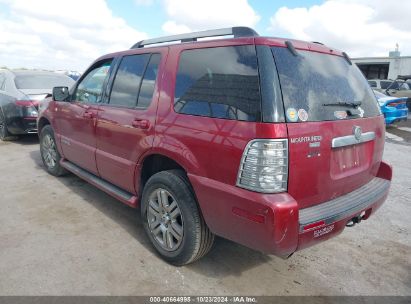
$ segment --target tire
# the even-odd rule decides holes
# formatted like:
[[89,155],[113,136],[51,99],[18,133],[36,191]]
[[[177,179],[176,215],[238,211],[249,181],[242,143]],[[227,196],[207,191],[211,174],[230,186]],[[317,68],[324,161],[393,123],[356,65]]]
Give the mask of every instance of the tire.
[[178,266],[189,264],[199,259],[209,252],[212,247],[214,240],[214,236],[208,228],[202,216],[197,204],[193,190],[184,172],[177,170],[171,170],[157,173],[150,177],[144,188],[141,204],[141,215],[145,231],[152,244],[163,259],[169,263]]
[[13,135],[8,131],[7,124],[3,111],[0,108],[0,140],[5,141],[9,141],[17,139],[18,137]]
[[408,108],[409,111],[411,111],[411,97],[409,97],[406,102],[406,104]]
[[55,140],[53,128],[49,125],[47,125],[42,128],[40,135],[40,152],[43,163],[48,173],[54,176],[61,176],[67,174],[68,171],[63,168],[60,164],[61,157],[58,151]]

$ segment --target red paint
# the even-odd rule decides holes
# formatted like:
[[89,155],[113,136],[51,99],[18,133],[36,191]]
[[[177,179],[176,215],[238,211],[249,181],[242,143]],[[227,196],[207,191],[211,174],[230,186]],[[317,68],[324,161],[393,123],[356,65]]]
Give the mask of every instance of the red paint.
[[[189,49],[234,45],[257,44],[285,47],[285,39],[257,37],[176,44],[171,46],[135,49],[103,56],[98,60],[126,55],[155,52],[162,54],[153,100],[149,108],[142,110],[114,107],[104,104],[87,105],[76,102],[51,102],[40,118],[47,118],[51,123],[56,135],[58,148],[63,157],[129,192],[138,198],[140,189],[141,169],[146,158],[151,155],[157,154],[171,158],[185,170],[192,185],[204,218],[211,231],[218,235],[258,250],[286,257],[295,251],[312,245],[336,235],[344,229],[346,223],[353,215],[333,224],[333,230],[317,238],[312,237],[317,226],[328,227],[321,221],[299,233],[298,210],[321,203],[350,192],[365,184],[375,176],[391,180],[391,167],[381,161],[384,143],[384,121],[382,116],[373,118],[335,121],[311,122],[294,124],[278,123],[257,123],[178,114],[172,109],[176,74],[180,52]],[[267,194],[253,192],[237,187],[236,182],[240,161],[245,147],[249,141],[258,138],[289,138],[289,176],[287,193]],[[351,147],[331,149],[332,138],[352,134],[353,126],[360,126],[363,132],[375,131],[376,140]],[[322,45],[292,40],[294,48],[341,56],[341,52]],[[320,147],[315,148],[316,156],[307,157],[312,151],[308,144],[290,143],[291,138],[302,136],[322,136]],[[374,203],[366,212],[367,219],[382,203],[385,198]],[[351,160],[358,161],[358,166],[345,167]],[[137,206],[139,201],[136,199],[126,204]]]
[[239,216],[255,222],[260,223],[264,223],[265,221],[265,217],[262,215],[254,214],[242,209],[235,207],[233,207],[232,212],[235,214]]
[[[290,140],[289,149],[289,163],[290,163],[288,192],[298,201],[300,208],[304,208],[327,201],[350,192],[369,182],[377,173],[382,157],[384,146],[385,126],[383,116],[378,117],[346,120],[300,123],[287,125]],[[356,145],[331,149],[331,143],[333,138],[352,134],[353,126],[360,126],[363,132],[375,131],[376,140]],[[302,136],[321,136],[320,147],[311,149],[307,143],[291,143],[291,139]],[[315,151],[320,156],[306,157],[311,151]],[[346,164],[359,163],[351,167]]]

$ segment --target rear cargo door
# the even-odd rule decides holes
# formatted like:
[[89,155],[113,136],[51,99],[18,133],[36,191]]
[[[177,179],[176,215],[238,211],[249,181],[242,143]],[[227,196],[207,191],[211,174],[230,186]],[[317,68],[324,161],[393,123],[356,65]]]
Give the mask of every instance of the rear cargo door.
[[366,80],[356,66],[341,56],[310,51],[298,50],[296,55],[286,48],[272,47],[280,82],[289,137],[289,172],[288,191],[298,202],[301,209],[327,201],[352,191],[370,181],[376,174],[382,157],[385,125],[376,100]]

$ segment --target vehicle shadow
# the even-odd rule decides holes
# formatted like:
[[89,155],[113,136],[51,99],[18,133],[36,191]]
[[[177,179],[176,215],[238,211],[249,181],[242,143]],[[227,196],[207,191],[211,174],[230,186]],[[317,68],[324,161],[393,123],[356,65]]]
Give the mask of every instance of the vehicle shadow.
[[[106,216],[118,224],[157,258],[159,258],[145,234],[139,215],[139,209],[134,209],[120,202],[83,180],[72,174],[55,179],[61,184],[83,198],[87,202]],[[264,254],[245,247],[225,239],[217,238],[211,252],[200,260],[193,264],[187,266],[192,270],[206,276],[218,278],[233,275],[238,275],[245,271],[267,262],[276,258]],[[35,164],[36,168],[44,169],[39,151],[31,151],[30,156]]]

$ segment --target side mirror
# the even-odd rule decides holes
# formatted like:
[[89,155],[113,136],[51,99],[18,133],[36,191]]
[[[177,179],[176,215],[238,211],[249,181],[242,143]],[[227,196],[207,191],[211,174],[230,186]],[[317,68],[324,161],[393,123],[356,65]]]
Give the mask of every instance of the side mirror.
[[68,101],[69,93],[69,88],[67,87],[54,87],[52,93],[53,100],[58,101]]

